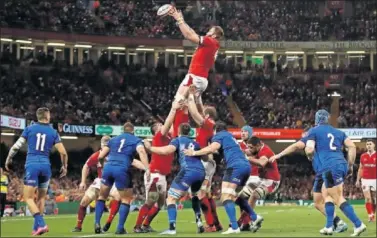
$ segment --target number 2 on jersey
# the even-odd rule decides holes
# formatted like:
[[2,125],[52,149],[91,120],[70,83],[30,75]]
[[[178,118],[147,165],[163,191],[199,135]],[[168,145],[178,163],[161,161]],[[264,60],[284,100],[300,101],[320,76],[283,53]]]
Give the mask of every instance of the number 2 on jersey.
[[121,142],[120,146],[118,150],[119,154],[120,153],[124,145],[125,141],[125,139],[122,139]]
[[37,133],[36,136],[37,136],[36,149],[36,150],[43,151],[44,151],[44,149],[46,138],[46,134]]
[[337,149],[336,146],[333,145],[334,141],[334,135],[330,133],[327,134],[328,138],[330,138],[329,146],[331,150],[336,150]]

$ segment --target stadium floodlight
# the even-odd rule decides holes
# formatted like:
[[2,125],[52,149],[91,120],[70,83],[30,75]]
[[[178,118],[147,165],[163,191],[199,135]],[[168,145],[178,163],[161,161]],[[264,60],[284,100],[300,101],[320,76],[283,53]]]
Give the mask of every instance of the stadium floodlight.
[[315,52],[315,54],[333,54],[336,52],[332,51],[319,51]]
[[303,54],[306,52],[302,51],[286,51],[285,54],[294,54],[295,55],[299,54]]
[[274,51],[255,51],[255,54],[274,54]]
[[16,43],[29,44],[33,43],[31,42],[33,41],[25,40],[16,40]]
[[348,51],[345,53],[350,54],[365,54],[365,51]]
[[74,47],[77,48],[92,48],[92,46],[90,45],[79,44],[75,44]]
[[178,53],[182,53],[185,51],[182,49],[165,49],[165,52],[171,52]]
[[21,45],[20,49],[24,49],[27,50],[25,49],[30,50],[34,50],[35,48],[34,47],[22,46]]
[[152,48],[136,48],[136,51],[154,51],[154,49]]
[[114,55],[125,55],[125,53],[121,52],[114,52]]
[[106,49],[111,50],[124,50],[127,48],[123,47],[110,46]]
[[296,140],[292,140],[286,139],[288,140],[276,140],[277,143],[292,143],[296,142]]
[[65,46],[65,43],[58,43],[54,42],[50,42],[46,44],[49,46]]
[[15,136],[15,133],[11,133],[3,132],[0,134],[3,136]]
[[7,38],[0,38],[0,41],[7,42],[11,42],[14,40]]
[[365,58],[365,55],[349,55],[348,58]]
[[56,52],[61,52],[63,50],[61,49],[55,49]]
[[229,50],[224,52],[226,53],[224,54],[242,54],[245,52],[243,51],[235,51]]
[[78,137],[76,136],[61,136],[61,139],[78,139]]

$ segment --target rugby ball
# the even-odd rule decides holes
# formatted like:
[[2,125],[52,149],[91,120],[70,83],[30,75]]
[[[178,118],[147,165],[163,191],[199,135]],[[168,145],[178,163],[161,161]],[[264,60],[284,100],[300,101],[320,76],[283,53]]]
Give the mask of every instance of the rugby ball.
[[168,14],[168,12],[174,7],[170,4],[166,4],[162,6],[158,9],[157,14],[159,16],[163,16],[167,14]]

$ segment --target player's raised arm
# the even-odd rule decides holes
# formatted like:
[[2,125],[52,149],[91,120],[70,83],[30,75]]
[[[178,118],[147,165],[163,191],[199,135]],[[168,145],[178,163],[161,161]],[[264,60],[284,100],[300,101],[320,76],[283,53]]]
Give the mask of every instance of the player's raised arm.
[[[26,144],[26,140],[25,137],[21,136],[11,148],[9,151],[6,161],[5,166],[5,167],[7,171],[11,170],[9,168],[12,163],[12,160],[13,158],[18,152],[23,145]],[[25,129],[24,134],[25,132],[28,129]]]
[[356,158],[356,147],[353,141],[347,137],[344,141],[344,145],[346,146],[347,150],[348,158],[348,162],[350,173],[352,173],[353,166]]
[[183,104],[177,101],[175,99],[172,104],[172,107],[167,118],[166,119],[164,124],[161,129],[161,133],[163,136],[167,135],[171,128],[172,128],[172,124],[173,124],[176,113],[176,112],[182,105]]
[[103,146],[103,148],[102,148],[98,157],[98,160],[101,164],[103,168],[104,163],[104,159],[108,154],[110,152],[110,148],[107,146]]
[[192,149],[186,149],[184,150],[184,154],[188,156],[202,156],[212,154],[219,150],[221,148],[221,144],[217,142],[212,142],[211,144],[206,147],[202,148],[201,150],[195,151]]
[[177,21],[177,25],[178,25],[184,37],[194,43],[199,44],[200,42],[200,36],[190,27],[185,23],[183,15],[181,11],[176,9],[177,8],[173,7],[169,14],[171,16]]
[[197,105],[195,101],[195,97],[194,96],[196,92],[195,86],[191,85],[189,91],[188,103],[188,107],[190,114],[194,120],[198,125],[202,125],[204,121],[204,119],[203,117],[198,110]]
[[286,148],[278,154],[271,157],[269,160],[270,163],[274,162],[274,161],[292,153],[299,150],[303,150],[305,148],[305,144],[304,142],[300,140],[292,144]]

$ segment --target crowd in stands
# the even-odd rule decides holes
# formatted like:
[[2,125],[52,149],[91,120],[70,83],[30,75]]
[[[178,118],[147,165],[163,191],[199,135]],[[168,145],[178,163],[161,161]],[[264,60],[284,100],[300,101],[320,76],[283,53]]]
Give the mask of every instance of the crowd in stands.
[[[329,6],[329,1],[276,1],[272,3],[268,1],[222,1],[189,1],[180,7],[184,12],[186,21],[199,33],[205,33],[211,25],[217,24],[224,27],[226,39],[231,40],[297,41],[346,40],[376,40],[377,8],[374,1],[342,1],[339,6]],[[76,33],[147,37],[178,38],[182,37],[171,18],[158,18],[156,12],[159,5],[153,1],[123,1],[101,0],[99,4],[91,0],[41,1],[34,0],[13,0],[4,2],[4,6],[0,11],[0,22],[1,26]]]

